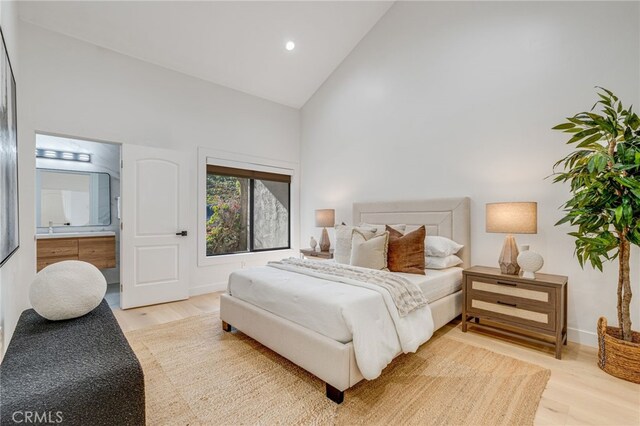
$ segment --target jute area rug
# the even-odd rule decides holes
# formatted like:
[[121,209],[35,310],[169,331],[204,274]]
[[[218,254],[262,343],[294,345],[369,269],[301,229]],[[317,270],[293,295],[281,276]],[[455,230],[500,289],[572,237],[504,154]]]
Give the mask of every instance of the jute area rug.
[[299,424],[462,425],[531,425],[542,394],[551,373],[547,369],[441,336],[434,337],[414,354],[402,355],[392,362],[377,380],[361,382],[345,392],[345,402],[339,406],[327,399],[323,382],[240,332],[226,333],[221,330],[219,318],[215,313],[190,318],[127,333],[127,337],[142,365],[145,377],[147,425]]

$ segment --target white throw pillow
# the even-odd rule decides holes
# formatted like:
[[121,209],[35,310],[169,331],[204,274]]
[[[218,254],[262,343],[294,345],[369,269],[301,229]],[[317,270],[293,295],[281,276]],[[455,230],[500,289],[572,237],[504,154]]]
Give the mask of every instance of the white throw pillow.
[[[360,227],[370,228],[375,229],[375,236],[382,235],[386,230],[386,224],[378,224],[360,223]],[[403,224],[390,224],[388,226],[394,229],[403,234],[404,234],[407,225]]]
[[446,257],[458,253],[464,246],[455,242],[445,237],[437,236],[427,236],[426,240],[425,253],[426,256],[441,257]]
[[364,234],[367,239],[371,238],[376,232],[376,228],[357,227],[346,225],[336,225],[335,228],[336,242],[334,248],[334,260],[338,263],[345,264],[349,264],[350,262],[352,246],[352,240],[353,230],[357,229]]
[[44,318],[55,321],[76,318],[89,313],[99,305],[105,296],[107,285],[106,280],[98,268],[86,262],[72,260],[60,262],[47,266],[39,272],[30,287],[29,298],[33,309]]
[[463,263],[462,259],[455,255],[450,255],[445,257],[441,257],[425,256],[425,269],[444,269],[452,267],[457,266]]
[[385,231],[382,235],[376,235],[367,240],[365,235],[356,229],[353,232],[350,265],[355,266],[379,270],[387,270],[387,257],[389,233]]

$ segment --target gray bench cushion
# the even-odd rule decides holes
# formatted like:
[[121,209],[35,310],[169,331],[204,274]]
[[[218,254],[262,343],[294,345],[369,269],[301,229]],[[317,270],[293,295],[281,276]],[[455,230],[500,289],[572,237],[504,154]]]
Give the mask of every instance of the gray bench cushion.
[[62,417],[62,424],[77,425],[85,424],[98,425],[141,425],[145,423],[145,402],[143,373],[139,362],[125,338],[107,302],[103,300],[95,310],[85,316],[71,320],[51,322],[41,317],[32,309],[23,311],[0,368],[1,398],[1,425],[11,424],[24,418],[25,412],[38,413],[40,420],[44,412],[47,417],[43,423]]

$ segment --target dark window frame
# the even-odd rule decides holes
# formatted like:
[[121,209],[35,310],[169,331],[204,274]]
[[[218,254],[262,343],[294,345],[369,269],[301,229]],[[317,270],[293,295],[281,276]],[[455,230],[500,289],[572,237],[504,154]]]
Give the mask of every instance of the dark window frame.
[[[291,236],[292,232],[291,227],[291,176],[288,175],[251,170],[212,165],[208,164],[206,172],[207,175],[213,174],[238,178],[247,178],[249,182],[249,225],[248,235],[249,241],[249,245],[248,250],[244,251],[211,254],[207,254],[205,249],[205,257],[212,258],[222,256],[236,255],[274,251],[291,250]],[[286,247],[279,247],[260,249],[254,248],[254,222],[255,180],[259,180],[275,182],[287,183],[287,199],[288,207],[287,222],[288,238]]]

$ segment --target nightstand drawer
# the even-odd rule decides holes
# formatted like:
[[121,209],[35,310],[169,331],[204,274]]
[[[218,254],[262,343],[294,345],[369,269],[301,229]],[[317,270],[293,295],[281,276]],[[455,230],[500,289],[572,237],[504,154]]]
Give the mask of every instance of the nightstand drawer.
[[556,292],[554,288],[546,287],[539,285],[532,285],[519,282],[473,276],[471,275],[467,277],[467,291],[472,298],[474,294],[495,295],[506,296],[514,299],[516,303],[521,303],[548,308],[555,306],[555,302]]
[[508,296],[492,295],[487,296],[483,294],[470,294],[467,300],[467,313],[481,315],[487,317],[492,317],[497,320],[509,323],[519,324],[537,328],[544,330],[551,331],[555,331],[556,314],[553,309],[546,309],[531,303],[518,303],[517,299]]

